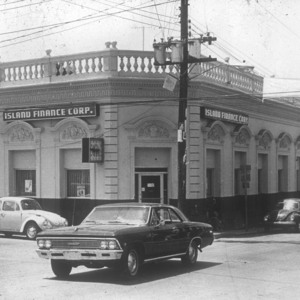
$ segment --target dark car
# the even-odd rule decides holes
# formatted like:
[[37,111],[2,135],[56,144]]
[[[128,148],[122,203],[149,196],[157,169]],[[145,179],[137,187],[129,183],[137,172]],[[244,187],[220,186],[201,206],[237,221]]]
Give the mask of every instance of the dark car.
[[37,253],[41,258],[50,259],[53,272],[58,277],[65,277],[69,275],[73,267],[83,265],[89,268],[113,267],[128,277],[137,276],[140,266],[144,263],[173,258],[180,258],[185,265],[192,265],[196,263],[198,256],[198,251],[213,243],[214,238],[211,224],[189,221],[179,209],[169,205],[137,203],[113,204],[97,206],[92,211],[79,226],[66,227],[62,229],[54,229],[39,233],[37,239],[38,248]]
[[272,227],[278,227],[294,229],[297,232],[299,232],[300,216],[300,199],[296,198],[289,198],[291,199],[286,199],[281,202],[280,201],[277,205],[277,209],[272,211],[264,217],[264,222],[265,230],[267,231]]

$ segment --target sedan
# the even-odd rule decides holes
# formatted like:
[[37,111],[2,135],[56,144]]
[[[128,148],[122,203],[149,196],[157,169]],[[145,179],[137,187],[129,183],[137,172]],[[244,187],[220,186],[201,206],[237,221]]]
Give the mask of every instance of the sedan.
[[67,220],[57,214],[47,211],[43,210],[37,200],[29,198],[21,197],[2,197],[0,200],[0,232],[5,234],[6,236],[10,236],[13,234],[25,234],[28,239],[35,239],[38,232],[48,229],[68,226]]
[[56,229],[44,231],[38,234],[37,241],[38,248],[37,253],[42,259],[50,259],[52,270],[57,277],[67,277],[73,268],[82,265],[88,268],[98,268],[109,267],[117,269],[119,273],[131,278],[137,276],[142,264],[172,258],[180,258],[183,264],[191,266],[197,262],[198,252],[207,246],[212,244],[214,239],[212,226],[206,223],[194,222],[189,221],[183,213],[177,208],[169,205],[140,203],[121,204],[102,205],[95,207],[79,226]]

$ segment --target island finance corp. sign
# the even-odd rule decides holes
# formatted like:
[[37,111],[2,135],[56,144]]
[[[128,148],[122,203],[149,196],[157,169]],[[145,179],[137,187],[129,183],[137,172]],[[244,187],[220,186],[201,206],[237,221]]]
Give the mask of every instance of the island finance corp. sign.
[[211,108],[205,107],[201,107],[201,118],[206,118],[218,120],[240,124],[248,124],[249,118],[249,116],[247,115],[229,111],[222,110]]
[[74,104],[58,106],[57,105],[53,106],[42,107],[36,108],[12,109],[4,110],[3,115],[3,121],[29,120],[48,119],[72,117],[94,117],[98,115],[97,105],[94,103],[90,103],[88,104]]

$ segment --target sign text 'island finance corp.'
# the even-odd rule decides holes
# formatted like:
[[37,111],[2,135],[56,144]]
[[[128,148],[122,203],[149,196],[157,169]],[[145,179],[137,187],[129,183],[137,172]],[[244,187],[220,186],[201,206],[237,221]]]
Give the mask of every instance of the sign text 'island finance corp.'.
[[87,104],[80,104],[57,106],[51,106],[35,108],[13,109],[5,110],[3,113],[3,121],[29,120],[46,119],[54,118],[79,117],[94,117],[98,115],[97,106],[95,103],[91,103]]

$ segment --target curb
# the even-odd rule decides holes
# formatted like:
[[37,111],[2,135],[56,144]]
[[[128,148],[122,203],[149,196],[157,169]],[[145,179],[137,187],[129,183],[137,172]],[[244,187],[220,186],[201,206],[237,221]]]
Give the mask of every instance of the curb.
[[262,228],[254,228],[246,230],[244,229],[240,230],[236,230],[219,232],[214,232],[214,237],[215,239],[224,238],[236,237],[243,236],[247,236],[251,235],[260,234],[264,232],[264,229]]

